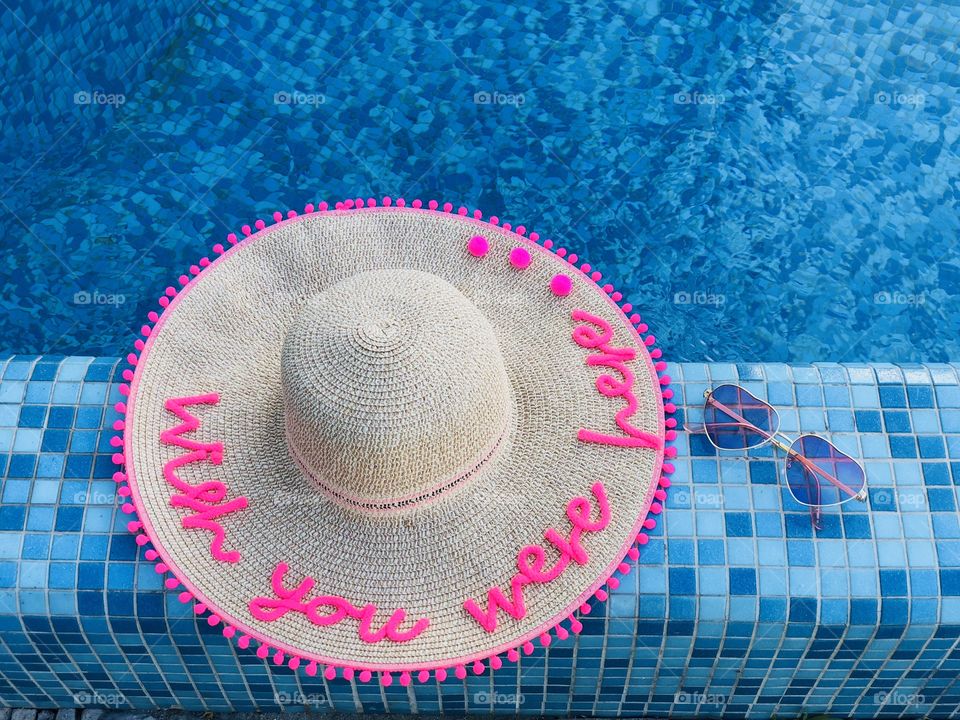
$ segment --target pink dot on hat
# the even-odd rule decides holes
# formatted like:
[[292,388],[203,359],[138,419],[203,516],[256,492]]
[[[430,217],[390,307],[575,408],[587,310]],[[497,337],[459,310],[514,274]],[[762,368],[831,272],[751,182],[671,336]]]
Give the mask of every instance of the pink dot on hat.
[[469,241],[467,247],[469,253],[475,257],[480,258],[487,254],[489,248],[489,244],[486,238],[480,235],[475,235]]
[[552,279],[550,285],[551,289],[555,295],[563,297],[564,296],[568,296],[572,290],[572,281],[569,276],[562,274],[557,274]]
[[529,251],[526,249],[521,247],[517,247],[510,251],[509,261],[514,267],[521,270],[527,268],[531,262],[531,257]]

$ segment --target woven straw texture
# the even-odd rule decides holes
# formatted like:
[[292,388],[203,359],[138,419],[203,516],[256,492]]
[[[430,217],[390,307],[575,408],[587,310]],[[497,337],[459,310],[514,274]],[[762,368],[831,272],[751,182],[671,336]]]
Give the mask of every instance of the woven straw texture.
[[[656,450],[581,443],[578,428],[618,434],[614,419],[624,400],[598,394],[594,382],[604,370],[585,364],[590,352],[571,340],[575,307],[604,318],[614,326],[614,344],[636,346],[634,393],[640,406],[631,424],[664,437],[659,385],[646,350],[622,314],[595,285],[560,259],[507,231],[457,216],[407,209],[371,209],[303,216],[270,229],[229,252],[195,281],[159,321],[137,370],[126,430],[127,467],[138,510],[161,554],[218,614],[306,657],[337,664],[390,669],[447,666],[516,645],[564,617],[626,551],[639,518],[645,516],[660,468]],[[209,554],[210,532],[182,529],[183,509],[172,508],[162,465],[184,451],[159,442],[161,432],[179,423],[163,406],[169,398],[215,392],[222,398],[217,406],[192,406],[202,425],[193,438],[225,444],[223,464],[195,463],[178,469],[184,481],[222,480],[232,496],[247,496],[249,508],[222,518],[227,547],[243,553],[238,564],[219,563]],[[566,504],[599,480],[604,483],[613,515],[608,528],[582,537],[591,561],[582,567],[572,562],[556,581],[525,587],[527,617],[518,621],[501,612],[496,633],[486,633],[462,606],[468,597],[485,607],[489,587],[509,588],[520,547],[541,543],[549,526],[567,536]],[[359,607],[372,602],[380,608],[375,629],[398,607],[412,619],[429,617],[430,627],[412,642],[363,643],[353,620],[318,628],[297,612],[270,623],[251,618],[247,603],[258,595],[271,595],[269,577],[279,561],[289,563],[288,588],[309,575],[317,581],[313,594],[341,595]],[[455,490],[431,502],[397,512],[370,513],[335,500],[317,485],[317,475],[338,492],[382,499],[410,494],[484,456],[487,460]],[[521,272],[507,263],[510,250],[521,243],[532,251],[533,263]],[[554,297],[549,280],[560,271],[574,277],[570,296]],[[465,251],[472,234],[489,238],[490,252],[478,260]],[[391,382],[411,397],[391,397]]]

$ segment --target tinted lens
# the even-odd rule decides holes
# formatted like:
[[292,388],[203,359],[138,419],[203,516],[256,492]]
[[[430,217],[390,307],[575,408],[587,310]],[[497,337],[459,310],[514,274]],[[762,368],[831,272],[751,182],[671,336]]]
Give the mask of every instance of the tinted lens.
[[704,406],[705,430],[712,443],[721,449],[743,450],[759,446],[768,441],[770,435],[776,432],[779,426],[779,417],[774,408],[738,386],[728,384],[719,386],[712,391]]
[[786,460],[786,476],[790,490],[796,500],[804,505],[835,505],[850,499],[864,488],[865,480],[864,470],[858,463],[824,439],[813,435],[803,435],[791,445],[791,451]]

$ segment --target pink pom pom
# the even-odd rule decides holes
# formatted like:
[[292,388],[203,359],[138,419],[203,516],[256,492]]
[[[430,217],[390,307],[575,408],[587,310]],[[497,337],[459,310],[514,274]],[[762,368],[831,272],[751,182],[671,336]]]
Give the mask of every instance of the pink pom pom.
[[615,577],[610,577],[607,582],[608,587],[612,590],[614,590],[618,588],[620,584],[620,580]]
[[522,650],[525,655],[529,655],[533,653],[534,649],[533,642],[527,641],[522,645]]
[[502,227],[504,228],[502,229],[509,231],[511,228],[512,227],[510,223],[503,223]]
[[283,665],[285,660],[285,656],[282,651],[278,650],[273,657],[273,661],[275,665]]
[[407,672],[403,672],[400,676],[399,681],[400,685],[407,688],[411,683],[411,675]]
[[406,202],[404,198],[398,198],[396,202],[397,207],[398,207],[402,208],[406,206]]
[[419,199],[415,199],[412,203],[412,207],[418,209],[422,207],[422,201]]
[[262,230],[265,228],[266,224],[262,219],[259,219],[255,221],[254,225],[257,230]]
[[487,254],[489,250],[489,244],[486,238],[480,235],[475,235],[469,241],[467,247],[469,253],[473,256],[479,258]]
[[664,448],[664,455],[667,457],[672,458],[676,457],[677,453],[677,448],[672,446]]
[[436,210],[438,206],[438,204],[436,200],[430,200],[428,204],[429,209],[432,210]]
[[183,604],[189,603],[192,599],[192,594],[187,591],[182,591],[178,596],[178,601]]
[[466,216],[467,214],[467,208],[463,206],[459,206],[461,207],[458,207],[458,215],[462,216]]
[[263,659],[267,657],[269,653],[269,648],[265,645],[261,645],[257,648],[256,653],[257,657]]
[[489,219],[489,223],[493,225],[498,225],[499,223],[499,218],[496,216],[491,216]]
[[544,633],[539,636],[539,640],[542,646],[546,647],[550,645],[552,640],[550,633]]
[[392,203],[392,198],[388,196],[386,196],[382,199],[382,203],[384,207],[390,207]]
[[319,210],[322,211],[327,211],[329,207],[328,203],[326,201],[322,201],[319,205]]
[[129,487],[124,486],[117,489],[117,494],[121,497],[126,497],[130,496],[131,492]]
[[361,682],[366,683],[370,681],[372,677],[372,673],[368,670],[362,670],[359,674],[358,678]]
[[656,515],[660,514],[662,511],[662,505],[656,502],[653,502],[650,507],[650,512]]
[[575,634],[582,632],[583,626],[581,622],[575,619],[571,621],[571,626],[570,630]]
[[[301,657],[293,657],[289,659],[287,664],[290,669],[295,670],[300,666],[301,662]],[[310,212],[312,211],[307,211]]]
[[522,236],[526,234],[526,230],[525,226],[521,225],[518,225],[515,231],[517,234]]
[[559,257],[563,258],[566,256],[567,252],[566,248],[561,247],[556,250],[556,255]]
[[[242,233],[246,236],[250,236],[252,233],[252,229],[249,225],[244,224],[241,229]],[[230,240],[231,244],[235,244],[235,242]],[[230,238],[228,235],[228,242]],[[236,237],[234,234],[234,238]]]
[[278,223],[283,220],[283,214],[277,211],[273,213],[272,217],[273,217],[274,222]]
[[607,592],[602,589],[598,589],[594,594],[598,601],[605,601],[608,597]]
[[652,518],[648,517],[643,521],[643,527],[648,530],[653,530],[656,526],[656,520]]
[[318,664],[314,661],[310,661],[305,667],[305,672],[308,676],[313,677],[317,675],[318,669]]
[[242,635],[237,642],[238,646],[242,649],[246,649],[249,648],[251,641],[251,637],[247,635]]
[[451,203],[447,202],[443,204],[443,211],[448,213],[451,212],[453,207]]
[[112,436],[110,439],[110,445],[114,447],[121,447],[123,444],[123,439],[119,436]]
[[129,503],[125,503],[121,508],[121,509],[125,514],[129,514],[134,513],[135,509],[133,505]]
[[531,262],[531,256],[528,250],[522,247],[512,248],[509,257],[510,263],[516,268],[521,270],[527,268]]
[[466,668],[462,665],[458,665],[455,670],[455,675],[457,678],[462,680],[466,677],[467,673]]
[[[179,582],[176,578],[170,577],[172,578],[167,578],[164,582],[166,588],[171,590],[175,589],[179,586]],[[233,629],[231,628],[225,628],[225,634],[227,629]]]
[[165,308],[169,306],[170,302],[169,298],[165,296],[163,296],[159,298],[158,302],[161,306]]
[[646,533],[640,532],[637,536],[636,542],[640,545],[646,545],[649,541],[649,537]]
[[529,236],[530,240],[535,243],[539,241],[540,237],[540,235],[536,232],[531,232]]
[[[123,465],[125,461],[123,453],[116,453],[112,455],[112,460],[114,464],[119,465]],[[121,388],[121,393],[123,392]],[[126,392],[129,393],[129,390]]]
[[393,679],[391,673],[387,672],[382,672],[380,675],[380,682],[384,687],[388,687],[392,685]]
[[149,538],[145,535],[140,534],[135,537],[135,543],[139,546],[143,547],[149,543]]
[[[650,352],[650,356],[655,359],[659,359],[662,355],[662,351],[660,348],[656,348]],[[644,332],[646,331],[645,329]]]
[[124,429],[125,425],[124,421],[117,419],[113,424],[113,429],[117,431],[121,431]]
[[663,462],[661,468],[663,473],[667,474],[671,474],[675,471],[675,467],[672,463]]
[[207,622],[209,626],[213,627],[219,624],[221,619],[217,614],[212,614],[207,617]]
[[507,657],[510,662],[517,662],[519,658],[519,654],[516,649],[510,648],[507,653]]
[[655,493],[655,495],[656,499],[662,501],[666,499],[666,492],[661,489],[658,489]]
[[189,277],[186,275],[180,275],[178,278],[178,282],[182,285],[187,285],[190,281]]
[[622,298],[622,294],[618,291],[616,291],[611,294],[611,298],[614,302],[618,302],[623,299]]
[[332,666],[327,666],[324,672],[324,677],[328,680],[334,680],[336,677],[336,668]]
[[494,655],[489,659],[490,666],[492,670],[499,670],[502,666],[502,660],[498,655]]
[[620,573],[627,574],[629,573],[631,568],[629,564],[625,562],[621,562],[618,566],[618,570]]
[[554,246],[554,242],[550,239],[548,239],[544,241],[543,246],[544,248],[549,250],[550,249]]
[[298,213],[294,210],[290,209],[287,213],[287,218],[290,219],[294,218],[298,216]]
[[631,547],[628,551],[628,555],[630,559],[635,561],[639,559],[639,552],[637,548]]
[[348,667],[343,669],[342,675],[345,680],[349,681],[353,680],[355,672],[353,668]]
[[[234,245],[238,242],[238,236],[234,233],[228,233],[227,239],[229,244]],[[214,247],[215,251],[218,246],[222,249],[217,252],[223,252],[222,245],[217,245]],[[248,231],[250,226],[243,226]],[[248,235],[249,232],[244,233]]]
[[479,220],[483,219],[482,218],[482,212],[478,209],[473,211],[473,215],[474,219]]
[[565,640],[569,637],[569,633],[562,625],[557,625],[556,630],[556,634],[559,640]]
[[422,684],[428,682],[430,676],[429,671],[425,670],[421,670],[418,674],[418,681]]
[[202,615],[207,610],[207,606],[203,603],[198,602],[194,606],[193,610],[196,615]]
[[304,208],[304,212],[305,214],[309,214],[314,212],[315,207],[313,203],[307,203]]
[[568,275],[558,274],[552,278],[550,285],[552,292],[556,295],[561,297],[568,296],[572,290],[572,280]]
[[472,670],[475,675],[480,675],[484,673],[485,667],[483,663],[479,659],[473,663]]
[[442,682],[446,680],[447,676],[447,672],[446,669],[441,668],[436,670],[435,671],[435,676],[438,682]]

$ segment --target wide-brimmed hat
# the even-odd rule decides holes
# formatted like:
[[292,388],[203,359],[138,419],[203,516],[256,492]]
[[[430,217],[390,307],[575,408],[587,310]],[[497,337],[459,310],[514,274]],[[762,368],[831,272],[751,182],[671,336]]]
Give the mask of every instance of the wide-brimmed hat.
[[619,584],[660,512],[675,432],[665,367],[643,320],[598,271],[539,235],[466,209],[386,199],[314,205],[245,227],[166,289],[129,358],[115,460],[130,527],[167,584],[212,625],[276,663],[367,681],[377,671],[385,683],[479,672],[581,629],[578,617]]

